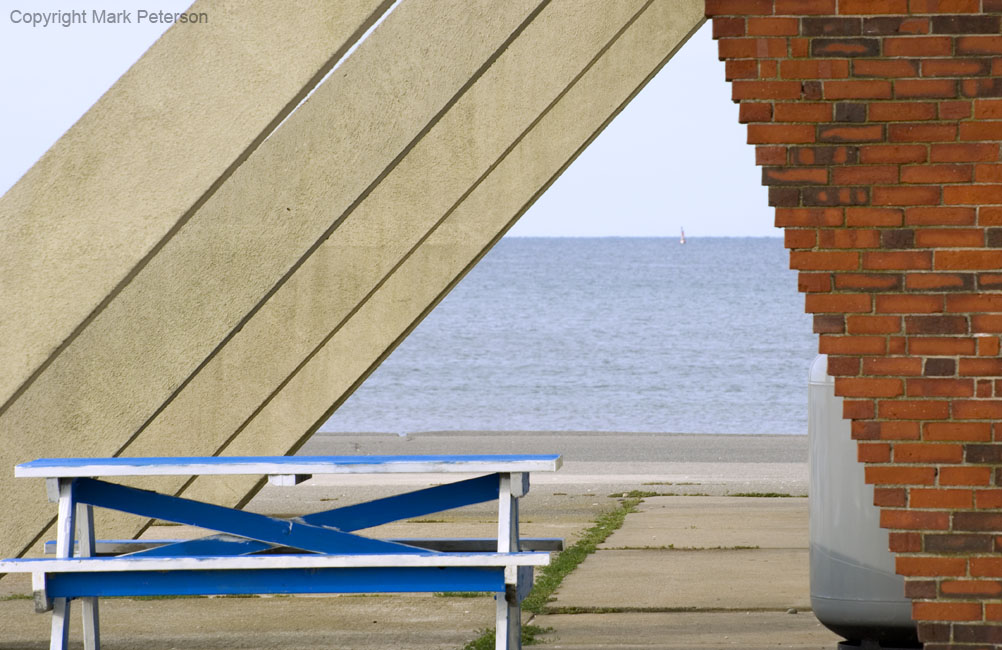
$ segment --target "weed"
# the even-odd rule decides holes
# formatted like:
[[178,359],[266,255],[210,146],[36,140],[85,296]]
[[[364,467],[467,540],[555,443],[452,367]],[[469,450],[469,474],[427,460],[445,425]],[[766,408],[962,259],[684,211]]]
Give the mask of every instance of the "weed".
[[[463,650],[493,650],[495,647],[495,632],[492,628],[487,630],[482,630],[479,637],[468,643],[463,647]],[[521,633],[521,641],[523,646],[535,645],[543,641],[537,637],[552,632],[552,628],[544,628],[533,625],[523,625]]]

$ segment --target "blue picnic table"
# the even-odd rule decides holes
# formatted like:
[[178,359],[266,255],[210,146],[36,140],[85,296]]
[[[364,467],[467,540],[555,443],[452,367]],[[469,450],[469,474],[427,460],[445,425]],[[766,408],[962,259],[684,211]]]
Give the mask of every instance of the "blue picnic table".
[[[560,455],[432,455],[424,456],[188,457],[160,458],[43,458],[15,466],[15,477],[44,478],[51,501],[58,502],[57,539],[46,546],[56,558],[0,560],[0,572],[31,572],[37,611],[52,611],[50,649],[64,650],[68,643],[70,602],[82,602],[85,649],[100,649],[98,598],[127,596],[326,593],[455,592],[483,591],[497,594],[497,649],[520,648],[520,604],[531,588],[533,568],[550,562],[547,549],[559,548],[559,540],[524,540],[519,537],[518,500],[528,492],[530,472],[553,472],[561,466]],[[252,474],[267,476],[272,485],[293,486],[320,474],[471,474],[453,482],[292,518],[278,518],[122,485],[105,479],[127,476]],[[358,534],[359,530],[496,499],[498,507],[497,539],[379,539]],[[205,528],[213,534],[190,540],[98,540],[94,532],[94,507],[115,510],[146,518]]]

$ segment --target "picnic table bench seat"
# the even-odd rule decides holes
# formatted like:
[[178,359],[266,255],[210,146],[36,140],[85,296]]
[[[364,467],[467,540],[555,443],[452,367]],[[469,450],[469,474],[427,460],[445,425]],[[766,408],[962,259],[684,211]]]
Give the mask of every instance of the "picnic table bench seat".
[[[497,601],[496,649],[520,648],[520,604],[531,588],[533,568],[549,563],[549,551],[561,548],[560,539],[520,539],[518,528],[518,500],[528,492],[530,471],[556,471],[561,463],[559,455],[438,455],[434,456],[203,457],[156,458],[41,459],[15,466],[15,476],[45,478],[50,498],[58,503],[57,539],[45,547],[55,558],[20,558],[0,560],[0,573],[30,572],[37,611],[53,611],[50,649],[67,648],[70,602],[76,598],[83,603],[84,641],[86,650],[99,650],[98,598],[122,596],[330,593],[455,592],[495,592]],[[477,475],[415,491],[292,518],[277,518],[144,490],[102,480],[122,476],[261,474],[277,485],[296,485],[317,474],[402,473]],[[355,534],[357,530],[495,499],[498,504],[498,535],[496,539],[378,539]],[[206,528],[216,533],[191,540],[96,540],[92,508],[110,508],[142,517]]]

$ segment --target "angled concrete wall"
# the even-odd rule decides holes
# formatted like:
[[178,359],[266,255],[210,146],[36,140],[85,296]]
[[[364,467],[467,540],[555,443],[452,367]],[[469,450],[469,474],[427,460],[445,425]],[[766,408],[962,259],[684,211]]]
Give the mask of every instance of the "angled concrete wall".
[[390,5],[392,0],[342,0],[331,2],[258,0],[253,2],[199,0],[191,10],[210,14],[208,24],[173,27],[0,199],[0,289],[4,309],[0,325],[0,413],[113,296],[296,104]]
[[[43,455],[278,454],[294,450],[406,335],[702,22],[701,2],[671,0],[576,1],[491,3],[486,0],[455,12],[452,3],[403,2],[341,68],[212,195],[0,417],[0,433],[18,442],[0,454],[0,466]],[[10,555],[28,546],[47,524],[41,486],[0,475],[0,487],[17,509],[2,541]],[[195,482],[185,493],[237,505],[256,487],[253,480]],[[111,517],[100,520],[102,535],[132,535],[138,523]],[[143,485],[173,492],[185,491],[184,483],[166,477]],[[57,442],[45,432],[67,431]]]

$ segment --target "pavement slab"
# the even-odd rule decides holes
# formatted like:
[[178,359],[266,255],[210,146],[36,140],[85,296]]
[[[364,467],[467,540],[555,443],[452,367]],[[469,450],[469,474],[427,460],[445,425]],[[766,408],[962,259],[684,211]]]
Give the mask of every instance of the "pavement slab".
[[596,650],[621,649],[637,650],[647,648],[663,650],[762,650],[780,648],[799,650],[833,650],[840,639],[821,625],[810,613],[789,614],[777,612],[683,612],[679,613],[637,613],[550,615],[538,616],[532,623],[552,630],[542,637],[543,643],[536,647],[553,649]]
[[622,528],[613,533],[599,549],[633,549],[671,547],[676,549],[693,548],[747,547],[770,548],[808,548],[808,504],[805,498],[725,497],[646,497],[635,513],[627,517]]
[[596,551],[563,581],[550,608],[618,609],[781,609],[810,607],[808,550],[802,549],[712,550],[687,551],[657,550]]

